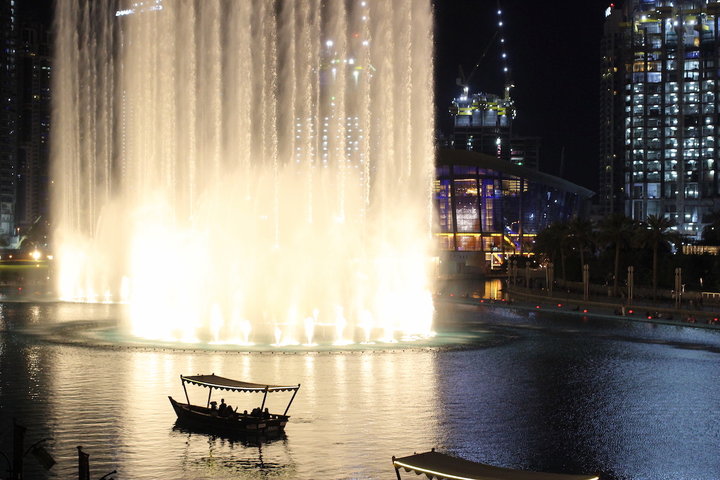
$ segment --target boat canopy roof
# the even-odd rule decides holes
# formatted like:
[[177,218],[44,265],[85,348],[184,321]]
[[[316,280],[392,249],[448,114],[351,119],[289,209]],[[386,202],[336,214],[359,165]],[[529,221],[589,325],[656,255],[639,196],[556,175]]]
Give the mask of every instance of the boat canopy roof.
[[272,385],[253,383],[230,379],[218,376],[214,374],[209,375],[181,376],[181,381],[204,387],[216,388],[222,390],[250,392],[271,392],[294,391],[299,390],[300,384],[287,386],[277,385]]
[[392,457],[396,470],[402,468],[417,475],[424,474],[428,479],[447,480],[598,480],[598,476],[590,475],[579,475],[546,473],[508,469],[475,462],[432,451],[399,458]]

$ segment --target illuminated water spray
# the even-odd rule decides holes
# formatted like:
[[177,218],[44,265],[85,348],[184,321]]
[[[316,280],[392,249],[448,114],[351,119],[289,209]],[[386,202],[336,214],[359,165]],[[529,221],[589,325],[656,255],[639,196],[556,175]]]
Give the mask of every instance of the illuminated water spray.
[[126,302],[131,333],[149,339],[245,344],[339,344],[396,339],[430,333],[433,312],[430,279],[433,162],[432,79],[432,14],[429,0],[278,1],[147,0],[135,3],[58,0],[53,126],[54,194],[59,291],[65,300]]

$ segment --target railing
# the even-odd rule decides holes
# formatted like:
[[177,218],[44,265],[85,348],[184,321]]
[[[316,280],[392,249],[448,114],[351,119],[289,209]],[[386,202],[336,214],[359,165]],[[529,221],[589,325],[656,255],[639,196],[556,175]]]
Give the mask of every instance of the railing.
[[720,303],[720,292],[701,292],[701,297],[703,301],[717,302]]

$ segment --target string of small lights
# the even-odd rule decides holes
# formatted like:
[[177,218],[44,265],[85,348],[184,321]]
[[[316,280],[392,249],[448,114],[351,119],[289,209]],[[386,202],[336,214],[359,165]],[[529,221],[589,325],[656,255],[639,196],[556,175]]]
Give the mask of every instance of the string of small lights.
[[497,22],[498,29],[500,58],[502,69],[505,79],[505,84],[506,92],[511,83],[511,70],[509,66],[509,60],[507,52],[507,46],[504,33],[504,29],[503,12],[501,6],[500,1],[498,0],[497,5]]

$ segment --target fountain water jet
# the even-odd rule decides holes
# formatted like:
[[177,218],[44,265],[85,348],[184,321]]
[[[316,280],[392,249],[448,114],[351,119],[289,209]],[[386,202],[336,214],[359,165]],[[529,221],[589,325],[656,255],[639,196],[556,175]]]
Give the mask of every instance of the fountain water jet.
[[431,292],[433,146],[432,95],[432,14],[429,0],[323,2],[319,0],[232,2],[213,0],[153,0],[127,5],[120,1],[58,0],[53,126],[54,204],[59,291],[66,300],[99,301],[97,292],[106,292],[106,298],[126,298],[132,334],[149,339],[237,343],[364,342],[430,333],[433,311]]

